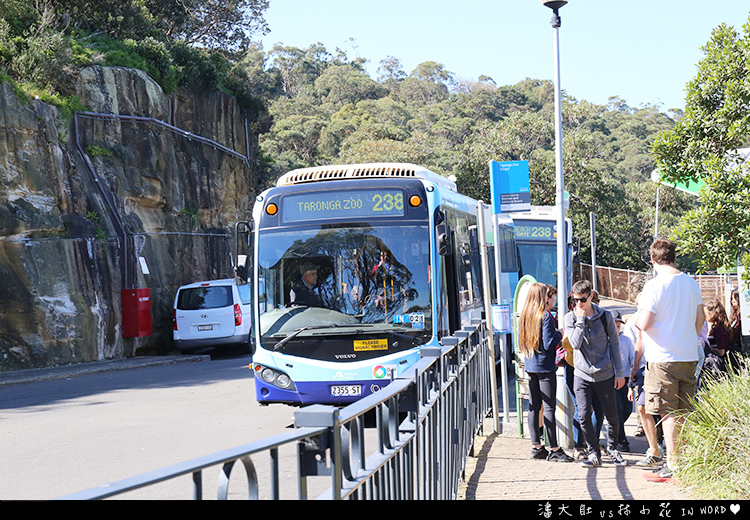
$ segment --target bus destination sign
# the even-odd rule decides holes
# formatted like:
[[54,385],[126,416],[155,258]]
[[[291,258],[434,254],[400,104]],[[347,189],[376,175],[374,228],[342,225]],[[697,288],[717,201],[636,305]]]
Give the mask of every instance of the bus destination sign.
[[515,235],[516,241],[556,241],[556,230],[557,224],[553,221],[543,221],[521,220],[514,221]]
[[314,220],[326,220],[346,218],[397,217],[404,216],[404,192],[400,189],[385,189],[372,189],[317,192],[308,192],[285,195],[282,200],[282,222],[287,223],[293,223]]

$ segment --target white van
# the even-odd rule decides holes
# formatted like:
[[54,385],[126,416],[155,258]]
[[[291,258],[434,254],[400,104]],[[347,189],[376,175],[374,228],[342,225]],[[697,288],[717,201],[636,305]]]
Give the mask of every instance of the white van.
[[252,351],[249,337],[251,321],[251,300],[250,285],[236,285],[234,278],[210,281],[198,282],[180,287],[175,295],[173,314],[173,345],[183,353],[191,353],[201,347],[239,346],[245,354]]

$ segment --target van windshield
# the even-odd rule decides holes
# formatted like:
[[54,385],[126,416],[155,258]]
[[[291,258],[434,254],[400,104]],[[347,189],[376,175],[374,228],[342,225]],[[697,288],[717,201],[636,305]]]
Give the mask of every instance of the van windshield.
[[231,306],[233,302],[231,286],[207,286],[205,287],[198,287],[182,289],[178,298],[177,307],[180,310],[193,310],[210,309]]

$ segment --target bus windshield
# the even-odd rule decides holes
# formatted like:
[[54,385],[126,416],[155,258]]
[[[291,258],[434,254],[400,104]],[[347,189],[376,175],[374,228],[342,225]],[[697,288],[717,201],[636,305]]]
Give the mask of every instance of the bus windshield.
[[557,286],[557,248],[555,242],[548,243],[534,242],[532,243],[517,241],[518,254],[519,276],[530,275],[534,277],[537,282]]
[[293,354],[294,344],[312,336],[393,334],[402,337],[406,341],[394,342],[404,349],[426,342],[432,334],[432,326],[429,266],[429,235],[427,225],[411,222],[407,224],[340,224],[261,230],[258,248],[258,275],[261,347]]

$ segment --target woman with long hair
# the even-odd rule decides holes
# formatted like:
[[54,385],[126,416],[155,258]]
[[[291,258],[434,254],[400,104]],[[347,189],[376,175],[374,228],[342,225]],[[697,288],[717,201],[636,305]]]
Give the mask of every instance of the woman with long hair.
[[742,356],[742,335],[741,316],[739,296],[739,288],[734,288],[731,293],[730,300],[731,310],[729,318],[730,330],[730,336],[731,336],[729,349],[730,355],[730,362],[735,366],[737,366]]
[[[531,437],[532,447],[530,459],[544,459],[554,462],[574,462],[573,458],[567,455],[558,445],[556,435],[555,411],[556,403],[556,369],[555,360],[556,348],[562,338],[562,333],[556,329],[554,319],[550,311],[554,306],[556,298],[556,289],[550,285],[536,283],[531,286],[520,317],[519,326],[519,349],[525,360],[525,369],[529,376],[530,397],[528,415],[528,424]],[[540,412],[543,408],[543,420],[550,448],[549,453],[540,441]]]
[[708,325],[708,343],[705,348],[706,357],[704,361],[704,370],[716,377],[720,376],[727,370],[726,363],[726,354],[729,348],[731,327],[724,308],[718,299],[711,299],[705,305],[705,314]]

